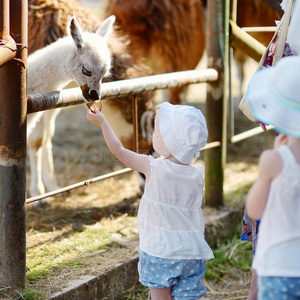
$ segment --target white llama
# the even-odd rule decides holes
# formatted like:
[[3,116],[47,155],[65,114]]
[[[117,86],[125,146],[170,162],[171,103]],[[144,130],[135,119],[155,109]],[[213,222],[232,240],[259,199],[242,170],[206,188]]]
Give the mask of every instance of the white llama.
[[[83,32],[74,15],[70,20],[68,36],[59,39],[55,42],[46,47],[35,52],[28,57],[27,86],[27,90],[28,94],[41,93],[60,90],[65,86],[72,81],[76,81],[81,88],[84,96],[87,101],[99,100],[101,82],[104,76],[108,76],[111,66],[111,55],[107,43],[108,36],[112,33],[115,16],[111,16],[105,20],[95,33]],[[31,176],[29,191],[31,196],[35,196],[44,193],[46,188],[49,192],[58,188],[54,172],[52,150],[52,139],[55,129],[55,120],[61,109],[55,109],[28,115],[27,126],[28,148]]]

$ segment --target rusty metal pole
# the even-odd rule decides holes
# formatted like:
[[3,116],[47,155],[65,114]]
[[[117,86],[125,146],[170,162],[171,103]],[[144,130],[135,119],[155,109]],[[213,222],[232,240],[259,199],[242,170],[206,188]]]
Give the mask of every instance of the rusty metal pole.
[[0,285],[5,286],[9,286],[15,289],[25,289],[26,261],[26,238],[25,215],[26,183],[26,116],[27,112],[26,79],[27,49],[25,46],[27,43],[27,0],[1,0],[4,3],[0,23],[1,36],[5,30],[6,32],[10,19],[10,34],[17,44],[16,59],[9,61],[2,66],[0,70]]
[[210,0],[207,3],[207,49],[208,68],[214,68],[219,72],[218,80],[207,84],[207,93],[206,116],[209,134],[209,142],[214,141],[221,141],[221,147],[210,149],[205,154],[205,195],[207,204],[214,207],[223,206],[223,177],[224,169],[222,156],[226,150],[226,141],[224,145],[223,121],[224,115],[223,116],[224,78],[224,41],[223,6],[223,0]]
[[8,40],[9,38],[9,0],[4,0],[0,2],[0,19],[1,40]]
[[1,38],[0,45],[1,49],[0,54],[0,66],[1,66],[7,62],[15,57],[16,51],[16,46],[14,41],[9,34],[9,0],[5,0],[0,2],[0,20],[1,18],[0,29]]

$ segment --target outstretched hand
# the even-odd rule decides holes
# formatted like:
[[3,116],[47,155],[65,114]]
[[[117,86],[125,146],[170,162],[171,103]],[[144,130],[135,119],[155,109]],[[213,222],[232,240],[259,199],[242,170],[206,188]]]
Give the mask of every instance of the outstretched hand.
[[92,122],[94,124],[101,127],[102,124],[105,119],[105,116],[101,113],[97,107],[96,106],[95,110],[88,110],[87,112],[87,116],[88,120]]

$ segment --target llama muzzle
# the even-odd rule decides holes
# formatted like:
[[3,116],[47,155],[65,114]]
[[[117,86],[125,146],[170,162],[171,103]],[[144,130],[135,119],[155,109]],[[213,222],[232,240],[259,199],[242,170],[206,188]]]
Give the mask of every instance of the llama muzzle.
[[99,100],[99,96],[97,91],[95,90],[91,90],[91,92],[87,84],[84,85],[80,86],[80,89],[81,87],[83,97],[88,101],[94,101]]

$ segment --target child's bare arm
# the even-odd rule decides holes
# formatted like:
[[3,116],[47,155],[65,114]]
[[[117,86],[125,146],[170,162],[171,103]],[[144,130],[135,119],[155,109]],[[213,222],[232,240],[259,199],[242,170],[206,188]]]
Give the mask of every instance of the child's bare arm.
[[107,121],[104,115],[96,108],[95,112],[88,111],[87,117],[92,123],[101,127],[105,141],[106,141],[107,145],[113,154],[125,165],[130,168],[140,172],[144,174],[148,179],[150,175],[150,165],[149,160],[147,155],[137,153],[127,149],[123,147],[123,146],[119,139],[114,132],[110,125]]
[[202,200],[201,209],[203,209],[205,205],[205,197],[203,196]]
[[261,218],[267,201],[270,187],[272,181],[281,171],[283,164],[282,160],[278,152],[273,150],[264,151],[260,157],[259,164],[259,170],[258,177],[246,201],[246,205],[247,213],[250,217],[256,220]]

